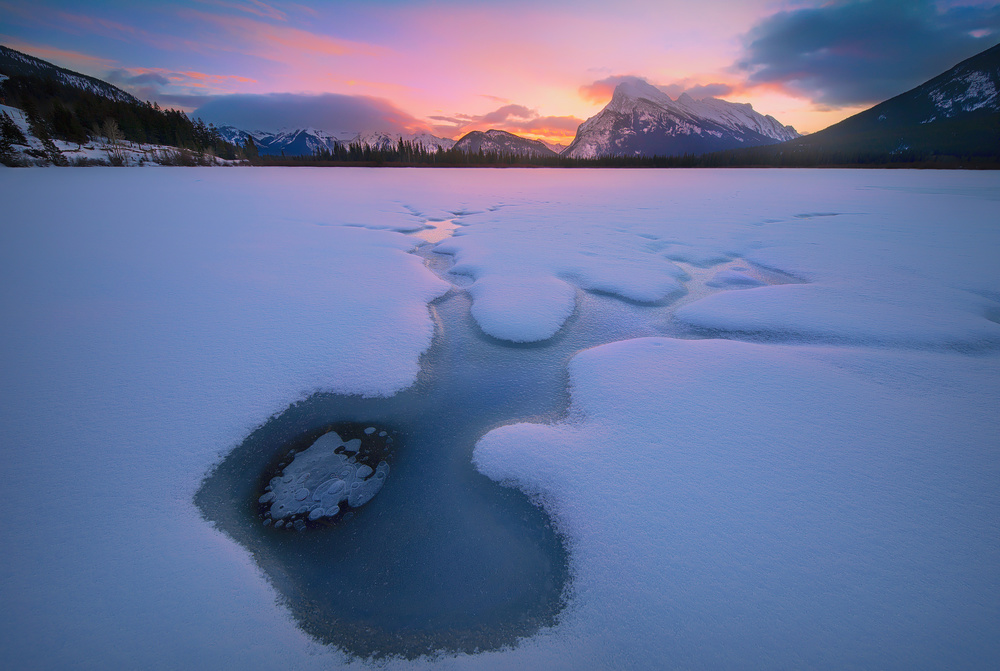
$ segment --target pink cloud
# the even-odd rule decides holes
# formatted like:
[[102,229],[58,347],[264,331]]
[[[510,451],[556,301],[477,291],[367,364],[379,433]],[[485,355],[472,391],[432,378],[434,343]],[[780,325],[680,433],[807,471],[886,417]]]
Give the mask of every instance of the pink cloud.
[[249,18],[218,15],[194,10],[182,10],[179,14],[184,18],[217,26],[236,38],[235,45],[230,50],[281,62],[299,62],[301,52],[330,56],[337,56],[353,54],[376,54],[379,50],[371,45],[334,38],[329,36],[283,25],[277,25]]
[[247,2],[231,2],[224,0],[196,0],[201,3],[244,12],[265,18],[281,21],[287,21],[287,14],[280,10],[259,0],[247,0]]
[[540,116],[537,111],[518,104],[508,104],[482,115],[474,115],[459,113],[448,116],[442,115],[429,117],[433,121],[439,122],[433,127],[436,133],[456,138],[476,130],[484,131],[494,129],[541,138],[549,141],[560,142],[573,138],[578,127],[583,120],[574,116]]

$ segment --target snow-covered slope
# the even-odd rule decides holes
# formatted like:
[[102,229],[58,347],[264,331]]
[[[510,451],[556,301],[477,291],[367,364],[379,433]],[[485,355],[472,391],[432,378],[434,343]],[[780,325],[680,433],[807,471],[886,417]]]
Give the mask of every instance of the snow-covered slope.
[[676,101],[657,88],[641,80],[636,79],[623,82],[616,87],[611,101],[602,111],[581,125],[573,142],[562,155],[572,158],[590,158],[612,155],[676,155],[688,153],[697,154],[737,147],[748,147],[785,141],[800,136],[792,127],[783,125],[772,117],[759,114],[748,104],[733,103],[713,98],[696,100],[683,93]]
[[936,113],[923,122],[930,123],[939,118],[951,118],[972,112],[1000,112],[1000,44],[974,57],[963,62],[917,89],[917,94],[931,103]]
[[0,45],[0,74],[10,77],[17,76],[27,76],[53,80],[82,90],[91,92],[114,101],[138,104],[144,104],[130,94],[102,80],[61,68],[42,60],[4,46]]
[[460,138],[455,144],[455,148],[470,153],[479,153],[477,152],[511,154],[535,157],[555,156],[557,154],[540,141],[527,139],[505,131],[492,129],[487,131],[473,131]]
[[21,132],[25,142],[17,141],[12,144],[9,155],[0,155],[0,165],[26,166],[68,165],[75,166],[98,165],[114,165],[131,167],[169,165],[230,165],[236,162],[222,159],[208,155],[203,155],[169,146],[125,141],[110,142],[105,137],[93,137],[84,143],[71,142],[57,139],[42,140],[34,134],[23,110],[5,105],[0,105],[0,114],[10,118]]
[[941,155],[1000,157],[1000,43],[956,65],[947,71],[912,89],[818,132],[769,150],[787,155],[844,152],[891,155],[903,152],[921,153],[930,157]]

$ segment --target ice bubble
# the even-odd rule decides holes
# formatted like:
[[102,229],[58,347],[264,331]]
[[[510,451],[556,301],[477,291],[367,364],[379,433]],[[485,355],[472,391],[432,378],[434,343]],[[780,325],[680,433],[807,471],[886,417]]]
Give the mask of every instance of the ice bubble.
[[379,437],[385,437],[387,436],[387,432],[383,431],[380,431],[378,434]]
[[361,478],[366,478],[373,473],[373,469],[367,465],[361,465],[356,472],[356,477]]
[[283,527],[285,523],[284,520],[279,520],[274,524],[275,528],[279,528]]
[[265,518],[262,524],[266,527],[271,525],[271,519],[267,518],[266,520]]
[[301,501],[307,498],[310,494],[309,489],[303,487],[299,489],[295,492],[295,499]]
[[296,519],[293,523],[294,528],[298,531],[303,531],[306,527],[306,522],[300,519]]
[[275,496],[272,492],[269,491],[263,495],[258,499],[259,503],[266,503],[270,502],[274,500]]
[[376,428],[374,427],[369,427],[364,430],[365,434],[370,435],[376,432]]
[[317,507],[310,512],[308,516],[309,520],[313,521],[317,520],[325,515],[324,509]]
[[358,452],[361,447],[361,439],[354,439],[344,443],[344,452]]
[[380,490],[384,483],[384,474],[389,467],[382,461],[379,465],[380,470],[384,464],[386,469],[382,477],[372,478],[363,482],[356,482],[352,485],[352,489],[348,497],[348,505],[355,508],[363,505],[370,501]]

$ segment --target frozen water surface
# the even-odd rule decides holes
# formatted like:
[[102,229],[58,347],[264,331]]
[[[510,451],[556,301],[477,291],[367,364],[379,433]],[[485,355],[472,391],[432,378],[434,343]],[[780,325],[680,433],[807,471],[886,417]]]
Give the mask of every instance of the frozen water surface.
[[[3,346],[0,406],[8,502],[2,523],[0,654],[10,666],[38,668],[518,668],[995,668],[1000,662],[1000,489],[1000,278],[997,174],[923,171],[690,171],[167,169],[38,169],[0,173]],[[329,519],[300,512],[301,532],[262,526],[260,497],[275,473],[330,429],[393,440],[386,483],[367,504]]]

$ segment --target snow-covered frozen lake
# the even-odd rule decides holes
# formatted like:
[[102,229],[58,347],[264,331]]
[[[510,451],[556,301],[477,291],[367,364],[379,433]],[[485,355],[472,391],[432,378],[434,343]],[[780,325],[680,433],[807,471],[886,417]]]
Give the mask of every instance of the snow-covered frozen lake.
[[[1000,178],[996,172],[712,170],[100,169],[8,169],[0,172],[2,304],[0,434],[8,498],[0,526],[0,657],[9,668],[416,668],[471,669],[996,668],[1000,663]],[[397,438],[386,484],[370,503],[330,529],[279,532],[255,519],[256,499],[268,465],[328,425],[348,421],[384,425]]]

